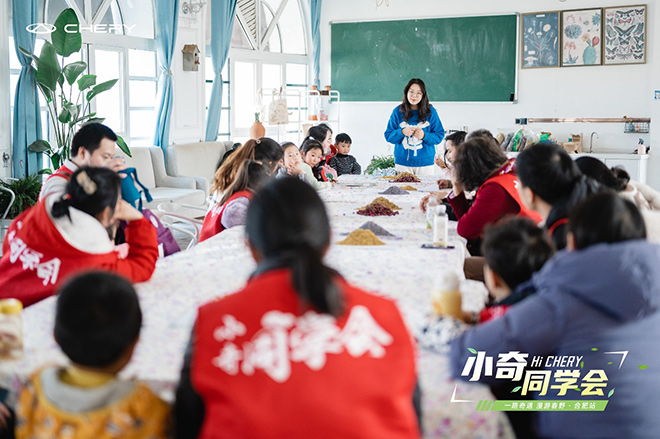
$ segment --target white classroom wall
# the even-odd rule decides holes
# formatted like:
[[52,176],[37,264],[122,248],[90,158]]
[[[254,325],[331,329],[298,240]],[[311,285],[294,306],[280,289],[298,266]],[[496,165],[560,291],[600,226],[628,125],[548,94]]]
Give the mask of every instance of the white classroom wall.
[[[590,117],[652,117],[651,134],[623,134],[623,124],[536,124],[529,127],[536,131],[549,131],[559,140],[566,140],[571,133],[584,133],[588,148],[589,136],[593,130],[599,135],[594,141],[594,152],[633,151],[640,137],[653,147],[650,159],[648,182],[660,190],[660,101],[654,100],[654,90],[660,90],[660,46],[657,31],[660,20],[660,10],[654,1],[648,1],[647,30],[647,63],[642,65],[602,66],[518,70],[518,103],[439,103],[430,98],[446,128],[466,126],[471,130],[482,128],[493,130],[500,128],[515,128],[514,119],[520,117],[539,118]],[[557,0],[465,0],[461,2],[441,0],[324,0],[321,18],[321,85],[331,84],[330,71],[331,37],[330,22],[398,19],[536,12],[638,4],[624,0],[570,0],[562,2]],[[340,130],[352,136],[354,147],[351,152],[364,167],[372,156],[391,153],[393,147],[384,140],[383,133],[395,102],[354,103],[345,102],[341,103]],[[442,80],[429,77],[425,81]]]

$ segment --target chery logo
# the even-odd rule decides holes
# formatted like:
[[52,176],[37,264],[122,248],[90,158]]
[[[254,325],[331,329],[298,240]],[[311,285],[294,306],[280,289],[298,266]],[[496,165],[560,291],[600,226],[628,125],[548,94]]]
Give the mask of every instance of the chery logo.
[[34,23],[26,26],[26,31],[36,34],[50,34],[56,30],[56,26],[46,23]]

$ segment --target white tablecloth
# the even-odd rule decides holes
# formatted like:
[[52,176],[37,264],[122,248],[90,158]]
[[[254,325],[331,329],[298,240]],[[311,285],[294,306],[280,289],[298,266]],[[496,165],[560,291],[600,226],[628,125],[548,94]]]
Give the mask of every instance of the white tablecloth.
[[[434,320],[437,327],[455,330],[464,326],[454,321],[436,319],[431,314],[431,294],[439,269],[450,269],[462,276],[462,266],[465,253],[463,240],[456,235],[456,224],[450,222],[450,241],[456,248],[451,250],[422,249],[420,244],[431,241],[431,234],[419,209],[419,201],[424,193],[419,191],[404,195],[382,195],[378,193],[392,186],[386,180],[352,176],[342,178],[334,188],[319,192],[326,203],[333,231],[332,244],[325,261],[335,268],[350,282],[369,291],[392,298],[397,302],[413,334],[421,336],[421,329]],[[124,377],[138,378],[146,382],[164,398],[171,401],[178,378],[183,354],[196,313],[196,307],[212,299],[226,295],[241,288],[255,267],[244,242],[244,228],[238,227],[226,231],[198,245],[192,250],[159,260],[151,281],[137,285],[144,317],[141,337],[132,360],[122,373]],[[494,399],[485,386],[453,381],[450,377],[447,358],[441,346],[434,351],[420,349],[418,358],[419,378],[423,393],[423,421],[426,438],[507,438],[514,437],[505,416],[502,412],[479,412],[475,410],[478,400]],[[52,338],[55,298],[51,297],[24,311],[25,353],[22,361],[0,363],[0,384],[17,391],[27,375],[45,363],[62,363],[66,361]],[[395,238],[384,238],[385,246],[346,246],[333,244],[367,221],[373,221],[393,234]],[[355,214],[356,209],[369,203],[378,196],[384,196],[402,208],[398,215],[390,217],[367,217]],[[462,281],[463,309],[476,311],[483,307],[486,291],[482,284],[471,281]],[[422,189],[432,187],[431,180],[413,185]],[[455,399],[475,401],[471,403],[450,401],[455,390]]]

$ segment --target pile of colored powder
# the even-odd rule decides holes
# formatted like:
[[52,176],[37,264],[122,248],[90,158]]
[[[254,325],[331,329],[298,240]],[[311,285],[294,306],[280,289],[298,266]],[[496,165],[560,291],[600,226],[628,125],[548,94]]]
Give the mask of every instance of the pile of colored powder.
[[404,195],[409,193],[405,190],[396,186],[391,186],[386,190],[382,192],[380,192],[380,194],[399,195]]
[[406,186],[402,186],[399,188],[408,191],[416,191],[418,190],[414,187],[410,185],[404,185]]
[[375,235],[380,236],[395,236],[382,227],[371,221],[369,221],[365,223],[358,229],[371,230]]
[[387,199],[383,197],[378,197],[375,199],[369,204],[359,209],[367,209],[367,208],[378,204],[386,208],[393,210],[401,210],[401,208]]
[[409,172],[403,172],[399,174],[392,180],[389,181],[391,182],[420,182],[420,179],[418,178],[413,174]]
[[400,213],[393,210],[378,203],[373,204],[373,203],[357,211],[357,214],[361,215],[370,216],[391,216],[396,215]]
[[349,234],[344,240],[337,243],[337,244],[342,245],[385,245],[371,230],[357,229]]

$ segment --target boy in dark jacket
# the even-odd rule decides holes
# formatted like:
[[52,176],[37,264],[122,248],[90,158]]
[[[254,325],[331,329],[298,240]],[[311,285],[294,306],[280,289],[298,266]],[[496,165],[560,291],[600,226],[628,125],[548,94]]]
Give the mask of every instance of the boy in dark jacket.
[[361,174],[361,167],[353,155],[349,155],[352,142],[351,138],[345,133],[341,133],[336,136],[335,142],[338,153],[328,161],[328,165],[335,169],[337,172],[338,176],[344,174]]

